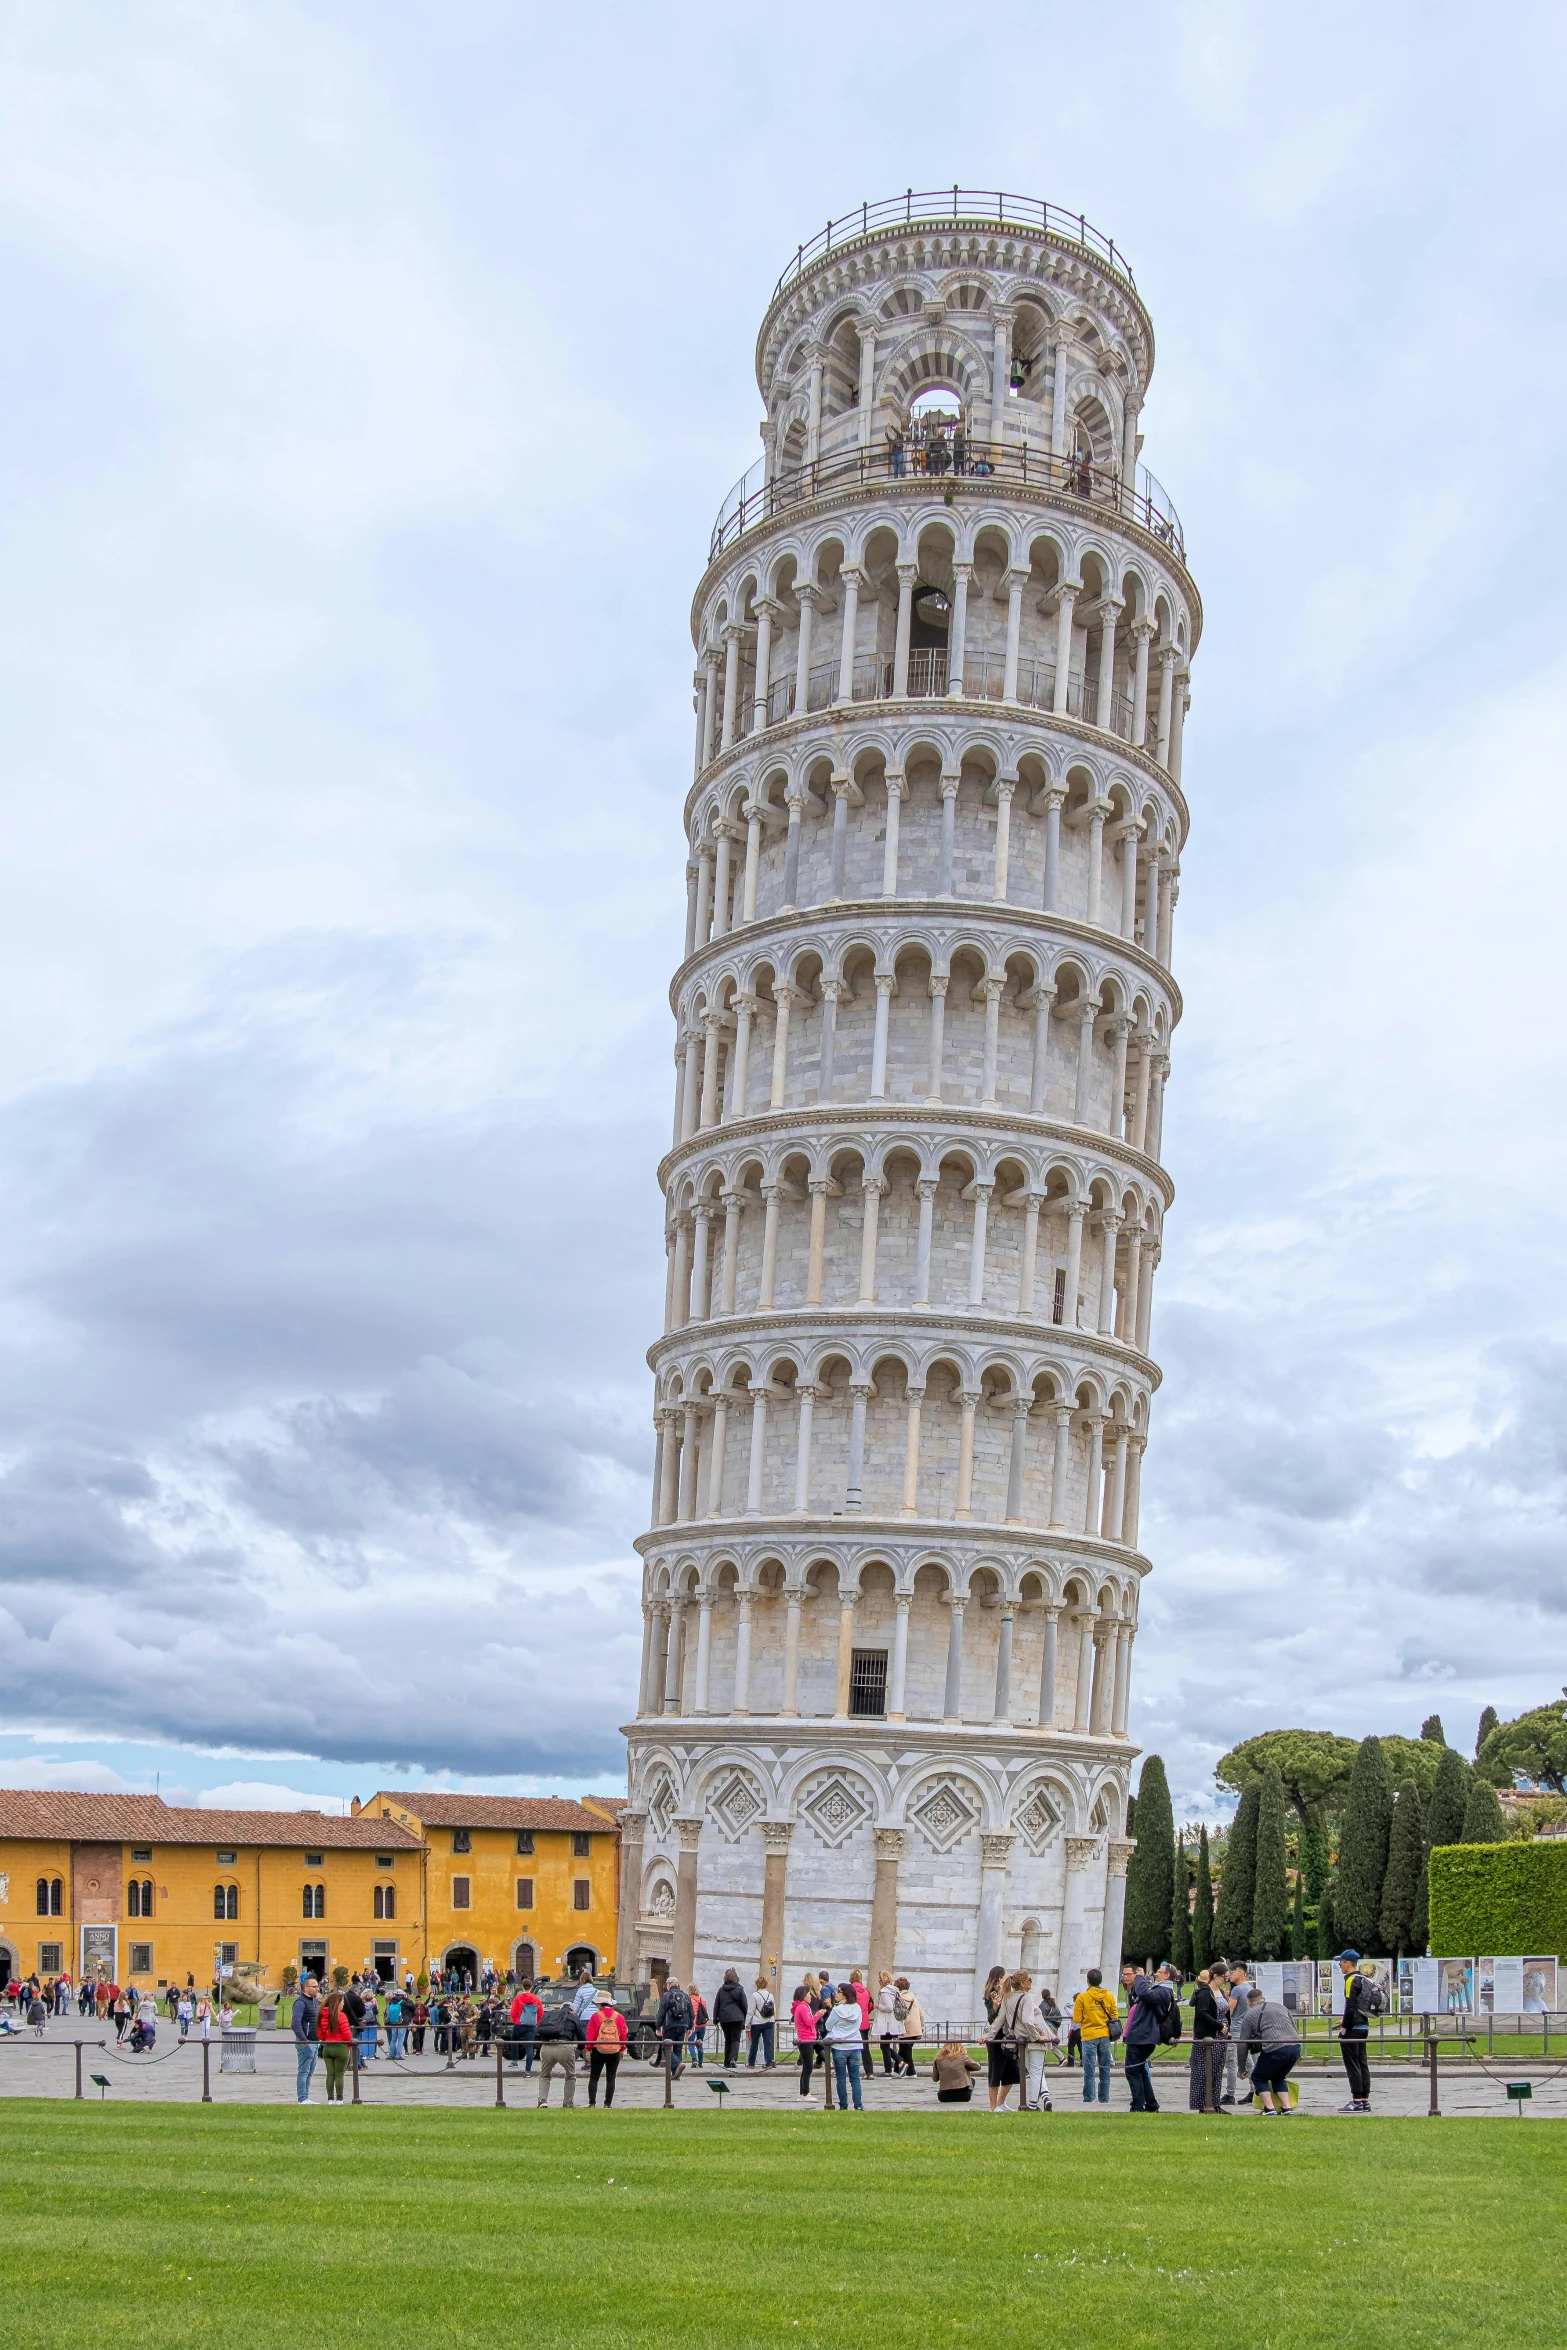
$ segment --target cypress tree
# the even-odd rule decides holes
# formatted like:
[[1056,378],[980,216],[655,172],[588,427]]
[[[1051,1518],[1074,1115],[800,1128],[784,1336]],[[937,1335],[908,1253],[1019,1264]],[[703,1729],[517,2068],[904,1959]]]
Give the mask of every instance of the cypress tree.
[[1446,1741],[1440,1716],[1433,1714],[1423,1722],[1420,1732],[1420,1739],[1446,1747]]
[[1409,1952],[1413,1947],[1411,1930],[1418,1885],[1425,1859],[1425,1827],[1418,1795],[1412,1782],[1406,1781],[1399,1791],[1394,1814],[1380,1910],[1380,1947],[1392,1957]]
[[1498,1725],[1499,1718],[1496,1709],[1489,1705],[1482,1711],[1476,1740],[1475,1753],[1477,1759],[1485,1740]]
[[1327,1838],[1321,1819],[1309,1818],[1303,1825],[1300,1841],[1301,1865],[1305,1877],[1307,1898],[1313,1903],[1319,1903],[1329,1875]]
[[1352,1772],[1334,1879],[1333,1910],[1335,1929],[1346,1945],[1368,1955],[1376,1949],[1380,1935],[1381,1906],[1394,1804],[1386,1757],[1379,1739],[1369,1736],[1362,1741]]
[[1125,1834],[1128,1839],[1135,1837],[1136,1831],[1135,1825],[1137,1800],[1135,1795],[1130,1795],[1127,1802],[1125,1826]]
[[1506,1839],[1506,1822],[1495,1787],[1477,1774],[1473,1777],[1464,1814],[1460,1841],[1466,1844],[1495,1843]]
[[1193,1971],[1201,1971],[1210,1965],[1214,1952],[1214,1904],[1207,1828],[1205,1824],[1200,1827],[1191,1927]]
[[1288,1919],[1288,1898],[1286,1869],[1285,1799],[1282,1781],[1277,1769],[1271,1769],[1263,1776],[1259,1798],[1256,1838],[1250,1949],[1246,1954],[1255,1959],[1274,1961],[1283,1955]]
[[1233,1960],[1250,1956],[1258,1817],[1261,1797],[1261,1781],[1255,1781],[1243,1792],[1227,1835],[1214,1927],[1215,1955]]
[[1331,1875],[1324,1887],[1319,1900],[1316,1933],[1316,1954],[1319,1961],[1330,1961],[1337,1953],[1333,1898],[1334,1884]]
[[1169,1957],[1178,1981],[1184,1983],[1192,1974],[1192,1940],[1189,1904],[1189,1876],[1183,1835],[1177,1838],[1174,1860],[1171,1916],[1169,1934]]
[[1444,1749],[1438,1768],[1430,1803],[1428,1842],[1431,1846],[1455,1844],[1463,1840],[1463,1826],[1472,1775],[1471,1769],[1454,1749]]
[[1424,1956],[1429,1944],[1428,1869],[1428,1850],[1423,1850],[1409,1926],[1409,1955]]
[[1150,1754],[1143,1763],[1137,1797],[1137,1844],[1128,1868],[1122,1947],[1124,1957],[1137,1963],[1162,1961],[1169,1954],[1174,1858],[1174,1818],[1164,1766],[1159,1756]]
[[1305,1888],[1303,1874],[1297,1870],[1295,1881],[1290,1936],[1290,1955],[1293,1960],[1304,1962],[1310,1955],[1305,1914]]

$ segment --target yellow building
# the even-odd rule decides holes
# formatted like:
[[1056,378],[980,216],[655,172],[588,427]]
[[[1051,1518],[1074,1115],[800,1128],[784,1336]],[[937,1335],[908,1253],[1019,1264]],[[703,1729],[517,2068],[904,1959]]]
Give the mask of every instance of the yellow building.
[[617,1938],[619,1835],[607,1800],[603,1809],[559,1798],[522,1798],[382,1790],[355,1812],[361,1822],[370,1814],[423,1840],[426,1856],[430,1962],[477,1976],[486,1961],[523,1979],[613,1968]]
[[277,1986],[285,1969],[371,1968],[388,1979],[424,1962],[426,1850],[416,1829],[385,1817],[333,1817],[314,1812],[218,1811],[165,1805],[158,1797],[0,1790],[0,1980],[67,1973],[78,1983],[90,1972],[124,1984],[210,1983],[221,1967],[260,1967],[262,1980]]

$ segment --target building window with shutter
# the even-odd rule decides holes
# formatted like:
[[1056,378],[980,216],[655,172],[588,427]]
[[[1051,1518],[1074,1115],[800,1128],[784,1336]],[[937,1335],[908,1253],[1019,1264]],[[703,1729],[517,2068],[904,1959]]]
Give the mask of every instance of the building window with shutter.
[[453,1876],[451,1883],[451,1907],[455,1910],[468,1910],[471,1906],[471,1880],[469,1876]]
[[591,1841],[590,1834],[585,1832],[573,1832],[572,1845],[574,1859],[590,1858],[591,1853]]
[[129,1946],[129,1972],[132,1976],[153,1974],[154,1970],[154,1952],[152,1944],[132,1942]]
[[463,1854],[471,1853],[472,1849],[471,1829],[466,1828],[458,1828],[453,1831],[452,1849],[454,1853]]
[[534,1906],[534,1879],[529,1876],[516,1879],[516,1905],[519,1910],[531,1910]]
[[573,1885],[573,1910],[578,1911],[587,1911],[591,1905],[591,1880],[575,1879]]
[[530,1830],[520,1830],[516,1836],[516,1851],[519,1856],[533,1856],[535,1848],[534,1832]]
[[41,1975],[57,1975],[62,1971],[63,1959],[63,1945],[54,1943],[39,1943],[38,1948],[38,1968]]

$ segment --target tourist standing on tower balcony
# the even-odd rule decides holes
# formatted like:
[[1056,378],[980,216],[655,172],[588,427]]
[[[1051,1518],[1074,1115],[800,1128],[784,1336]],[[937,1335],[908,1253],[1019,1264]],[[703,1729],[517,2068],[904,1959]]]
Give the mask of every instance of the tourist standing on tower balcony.
[[735,2070],[738,2060],[741,2034],[747,2020],[748,2003],[736,1969],[731,1967],[726,1971],[713,2005],[713,2020],[723,2034],[723,2069]]
[[905,437],[900,427],[895,424],[888,428],[885,435],[888,447],[890,468],[893,478],[904,478],[906,471],[906,450]]
[[767,1974],[759,1974],[748,2003],[749,2042],[747,2066],[755,2068],[759,2047],[762,2052],[764,2069],[772,2069],[775,2060],[776,2006]]
[[863,2035],[860,2005],[850,1984],[839,1985],[836,2000],[827,2018],[827,2044],[832,2063],[839,2111],[846,2109],[851,2085],[854,2110],[862,2111],[862,2069]]
[[1119,2038],[1121,2027],[1118,2005],[1112,1994],[1103,1988],[1102,1971],[1094,1967],[1087,1971],[1085,1990],[1076,1996],[1073,2006],[1073,2021],[1079,2033],[1083,2070],[1083,2104],[1094,2103],[1108,2106],[1113,2060],[1111,2041],[1112,2027]]
[[804,2099],[809,2096],[812,2069],[818,2050],[816,2011],[806,1985],[802,1984],[796,1988],[791,2005],[791,2018],[795,2034],[800,2074],[799,2096]]

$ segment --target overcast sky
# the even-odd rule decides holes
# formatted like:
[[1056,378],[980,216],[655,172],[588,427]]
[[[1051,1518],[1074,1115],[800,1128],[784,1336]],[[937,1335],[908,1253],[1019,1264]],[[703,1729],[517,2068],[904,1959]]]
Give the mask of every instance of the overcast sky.
[[1567,28],[1560,9],[1192,7],[1031,10],[1027,36],[922,3],[766,13],[449,0],[309,7],[50,3],[0,12],[0,988],[0,1780],[319,1802],[395,1778],[614,1789],[639,1654],[636,1559],[652,1454],[645,1349],[661,1317],[663,1259],[654,1163],[667,1134],[691,721],[688,608],[719,498],[758,452],[754,333],[782,260],[830,214],[910,185],[1001,186],[1081,208],[1129,254],[1159,337],[1144,456],[1177,502],[1207,614],[1184,760],[1192,812],[1174,954],[1185,997],[1164,1137],[1177,1189],[1153,1325],[1166,1375],[1145,1474],[1146,1591],[1131,1727],[1169,1762],[1179,1811],[1213,1811],[1212,1762],[1234,1739],[1279,1722],[1412,1732],[1433,1707],[1466,1747],[1482,1704],[1515,1710],[1567,1680],[1567,1373],[1561,1159],[1567,867],[1563,137]]

